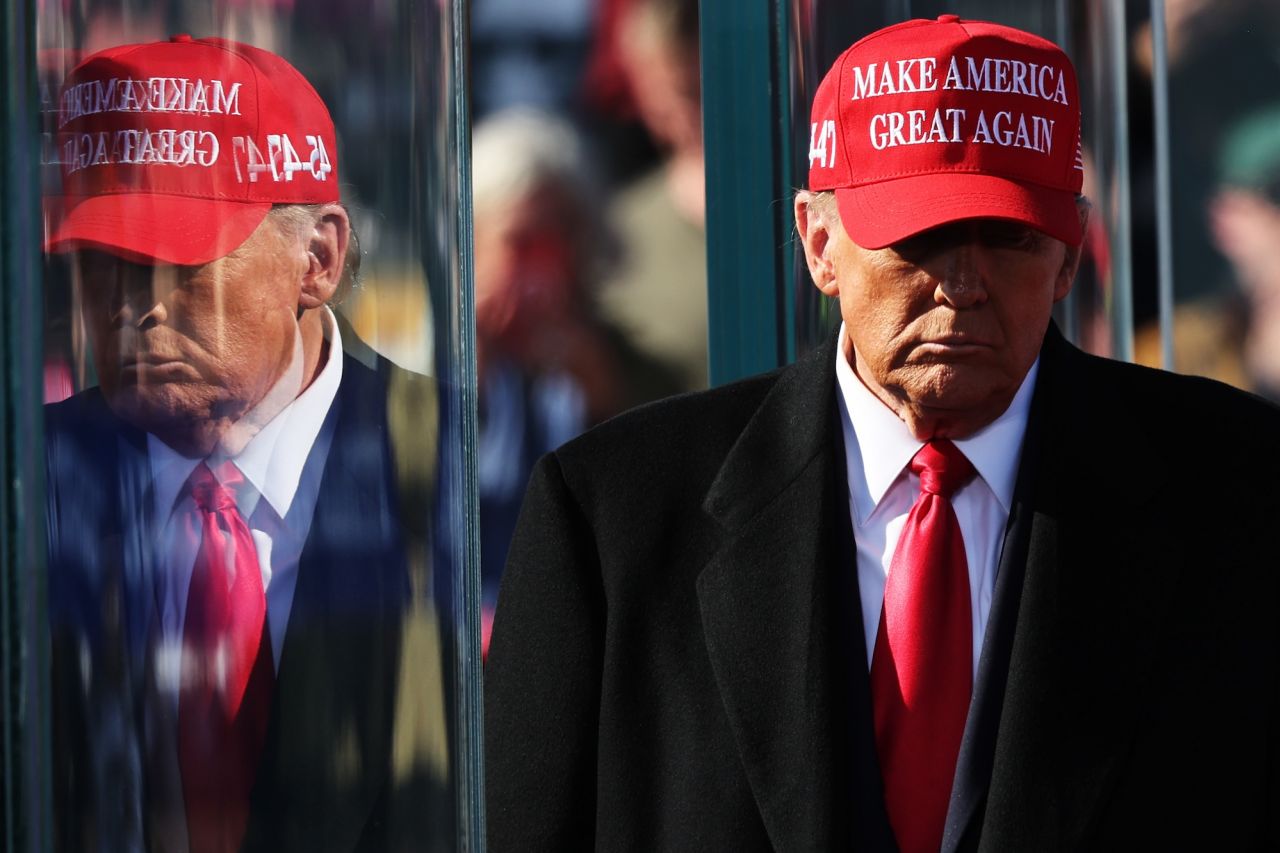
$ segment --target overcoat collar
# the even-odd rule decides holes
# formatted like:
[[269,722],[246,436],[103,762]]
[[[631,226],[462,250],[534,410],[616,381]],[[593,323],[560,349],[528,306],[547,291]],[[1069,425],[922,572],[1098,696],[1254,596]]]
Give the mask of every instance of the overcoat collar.
[[829,518],[827,482],[832,465],[835,338],[782,373],[729,453],[705,499],[704,510],[722,526],[722,545],[700,574],[697,587],[707,645],[723,704],[734,733],[743,765],[772,844],[776,850],[828,849],[834,836],[833,807],[834,760],[831,747],[832,688],[828,654],[832,641],[823,570],[829,534],[816,520]]
[[1074,850],[1089,847],[1152,691],[1147,688],[1171,592],[1186,567],[1161,527],[1164,514],[1158,508],[1174,466],[1173,438],[1149,427],[1158,412],[1144,412],[1127,394],[1120,372],[1137,368],[1108,366],[1074,349],[1051,327],[1042,351],[1042,365],[1022,467],[1024,474],[1011,523],[1025,524],[1026,560],[1010,646],[979,849]]

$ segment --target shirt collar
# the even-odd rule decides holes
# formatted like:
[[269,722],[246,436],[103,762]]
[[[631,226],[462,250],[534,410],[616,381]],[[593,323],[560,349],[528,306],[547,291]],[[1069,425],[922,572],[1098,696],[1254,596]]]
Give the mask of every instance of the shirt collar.
[[[230,458],[253,488],[237,495],[237,507],[246,518],[253,512],[258,494],[262,496],[281,519],[286,516],[296,494],[303,468],[339,388],[343,366],[341,337],[336,320],[329,308],[325,307],[322,314],[325,338],[329,344],[327,361],[313,382],[296,398],[260,429],[241,451]],[[148,447],[157,518],[166,518],[190,474],[202,460],[184,457],[153,435],[148,434]]]
[[1008,408],[993,422],[965,439],[958,439],[954,443],[971,462],[1000,502],[1007,514],[1011,509],[1023,441],[1026,432],[1039,361],[1038,357],[1033,363]]
[[842,324],[836,355],[836,371],[846,443],[848,475],[855,509],[861,521],[865,523],[903,469],[921,446],[898,416],[870,392],[853,371],[847,354],[853,351]]
[[148,433],[147,440],[155,516],[162,524],[173,508],[179,493],[195,468],[202,460],[183,456],[155,436]]
[[[870,391],[854,373],[845,351],[853,350],[842,323],[836,355],[836,373],[846,445],[847,465],[851,494],[860,521],[865,522],[923,443],[915,439],[903,421]],[[996,420],[973,435],[954,442],[970,461],[1007,513],[1011,506],[1022,442],[1026,429],[1039,361],[1038,357],[1029,370],[1010,405]]]
[[234,458],[234,463],[282,519],[286,516],[294,498],[308,456],[336,395],[341,380],[343,361],[340,335],[333,313],[325,306],[323,313],[325,338],[329,343],[329,355],[324,367],[314,381],[291,403],[266,425]]

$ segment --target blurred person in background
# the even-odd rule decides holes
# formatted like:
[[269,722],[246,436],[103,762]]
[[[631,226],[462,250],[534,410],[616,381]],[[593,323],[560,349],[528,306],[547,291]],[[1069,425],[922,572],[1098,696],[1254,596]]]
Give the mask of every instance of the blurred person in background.
[[684,390],[706,388],[708,380],[705,209],[705,193],[698,40],[698,5],[696,0],[626,0],[618,11],[612,50],[640,120],[664,153],[658,166],[619,191],[609,206],[609,216],[624,246],[621,262],[600,292],[602,313],[620,326],[643,352],[678,369]]
[[[1220,298],[1229,290],[1230,263],[1216,244],[1208,214],[1221,176],[1217,166],[1227,130],[1274,99],[1280,74],[1280,3],[1249,0],[1166,0],[1168,131],[1171,182],[1173,270],[1176,300],[1194,305],[1201,297]],[[1154,55],[1150,21],[1143,21],[1147,3],[1123,4],[1134,28],[1131,46],[1130,145],[1134,155],[1134,266],[1135,312],[1140,319],[1154,315],[1156,305],[1154,162],[1143,154],[1152,148],[1143,142],[1154,130],[1148,123]]]
[[1239,122],[1227,132],[1220,160],[1220,184],[1210,203],[1210,226],[1216,248],[1229,260],[1237,289],[1244,303],[1242,333],[1230,338],[1238,346],[1246,387],[1274,400],[1280,400],[1280,104],[1273,104]]
[[523,106],[549,111],[565,111],[572,107],[586,59],[597,0],[541,0],[533,4],[525,0],[473,0],[470,26],[474,112],[477,119],[502,110]]
[[635,349],[615,326],[600,316],[595,299],[599,281],[617,259],[615,242],[600,212],[600,193],[580,138],[569,124],[546,113],[516,108],[490,117],[477,126],[473,139],[474,241],[480,426],[477,471],[480,493],[483,596],[486,627],[493,610],[506,552],[528,476],[538,458],[588,428],[636,404],[678,392],[681,384],[674,372]]
[[[1216,276],[1198,297],[1182,300],[1175,306],[1173,327],[1174,365],[1179,372],[1211,377],[1280,401],[1280,102],[1245,116],[1222,130],[1222,144],[1216,160],[1217,183],[1206,203],[1208,230],[1213,246],[1230,264],[1224,273]],[[1135,356],[1140,363],[1159,364],[1161,331],[1155,323],[1140,328],[1135,339]]]

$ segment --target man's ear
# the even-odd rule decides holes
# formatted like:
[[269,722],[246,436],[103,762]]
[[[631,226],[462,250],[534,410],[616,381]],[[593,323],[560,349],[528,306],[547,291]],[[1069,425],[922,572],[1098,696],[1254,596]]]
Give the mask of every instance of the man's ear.
[[1065,298],[1071,290],[1082,259],[1084,242],[1087,237],[1087,230],[1090,216],[1091,204],[1081,196],[1077,204],[1081,227],[1082,239],[1080,246],[1065,246],[1065,250],[1063,262],[1055,280],[1053,298],[1055,303]]
[[307,237],[308,268],[302,279],[302,288],[299,305],[304,309],[318,308],[332,298],[342,279],[350,237],[350,224],[347,212],[340,204],[331,203],[323,206],[315,223]]
[[796,194],[794,208],[797,233],[803,247],[808,268],[815,285],[825,296],[838,297],[839,289],[832,260],[829,256],[829,250],[834,244],[833,228],[837,225],[831,222],[812,201],[812,194],[807,191],[801,191]]

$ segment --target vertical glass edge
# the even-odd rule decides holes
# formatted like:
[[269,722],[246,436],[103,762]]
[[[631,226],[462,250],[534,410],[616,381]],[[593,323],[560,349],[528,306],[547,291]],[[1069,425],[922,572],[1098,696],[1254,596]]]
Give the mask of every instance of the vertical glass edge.
[[777,290],[778,245],[776,198],[779,175],[777,159],[778,107],[773,62],[771,7],[766,3],[742,7],[719,0],[705,0],[700,5],[700,24],[704,138],[706,160],[709,365],[712,386],[777,366],[781,348]]
[[1129,160],[1126,31],[1124,4],[1111,3],[1106,6],[1109,14],[1108,31],[1114,90],[1114,147],[1115,215],[1112,220],[1114,255],[1112,322],[1113,357],[1132,362],[1134,355],[1134,321],[1133,314],[1131,228],[1131,173]]
[[458,611],[463,614],[463,631],[460,645],[458,709],[461,762],[459,780],[459,850],[481,853],[485,850],[483,724],[483,673],[480,645],[479,501],[474,462],[477,437],[477,384],[474,317],[472,204],[471,200],[469,69],[469,0],[452,0],[452,22],[453,121],[458,189],[455,229],[458,259],[460,378],[463,457],[466,462],[462,467],[464,511],[466,534],[462,583],[455,585]]
[[705,168],[704,175],[706,206],[706,251],[708,318],[708,369],[709,383],[713,386],[721,382],[724,345],[729,339],[726,318],[722,316],[718,300],[721,262],[717,254],[721,243],[719,176],[715,158],[715,146],[717,142],[715,114],[717,107],[715,85],[719,79],[715,69],[715,51],[711,34],[720,21],[716,0],[703,0],[699,4],[699,54],[702,100],[702,112]]
[[1152,85],[1155,152],[1156,214],[1158,266],[1157,287],[1161,366],[1167,370],[1175,370],[1174,349],[1174,279],[1172,237],[1173,221],[1171,179],[1170,124],[1168,90],[1168,49],[1164,0],[1150,0],[1150,23],[1152,42]]
[[46,618],[43,540],[43,446],[41,377],[41,297],[38,93],[35,76],[35,5],[33,0],[6,4],[0,28],[6,60],[3,76],[4,133],[0,135],[0,159],[4,160],[0,188],[0,271],[3,275],[4,367],[0,390],[5,416],[0,432],[4,489],[0,502],[4,525],[0,617],[3,621],[3,721],[5,849],[13,851],[49,850],[48,709],[47,651],[42,621]]
[[[1065,337],[1074,343],[1079,344],[1079,332],[1078,323],[1079,291],[1074,286],[1066,297],[1056,305],[1054,315]],[[1078,70],[1081,64],[1077,58],[1080,54],[1075,48],[1070,32],[1067,5],[1067,0],[1054,0],[1054,40],[1072,59]]]
[[793,131],[792,97],[793,93],[790,50],[790,0],[773,0],[773,22],[774,76],[777,81],[774,126],[777,137],[775,162],[776,174],[776,223],[780,251],[776,261],[775,284],[776,311],[778,326],[778,364],[788,364],[796,358],[795,292],[797,284],[793,275],[795,242],[790,236],[791,193],[796,183],[792,153]]

